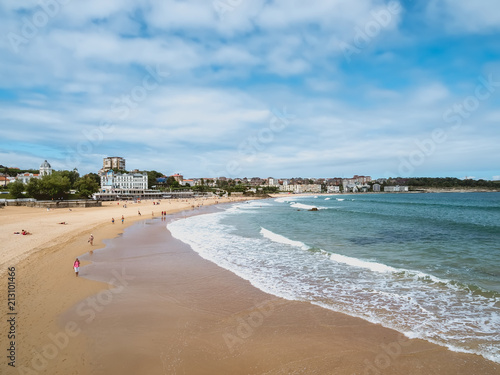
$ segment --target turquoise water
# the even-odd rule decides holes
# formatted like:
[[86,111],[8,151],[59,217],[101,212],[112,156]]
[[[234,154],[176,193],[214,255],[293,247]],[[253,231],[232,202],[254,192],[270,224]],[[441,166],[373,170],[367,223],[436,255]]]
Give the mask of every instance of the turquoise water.
[[[500,235],[500,193],[442,193],[438,194],[366,194],[299,197],[291,196],[239,204],[216,213],[192,217],[170,223],[168,227],[174,236],[187,243],[202,256],[250,281],[253,285],[265,291],[288,299],[308,301],[329,309],[353,315],[397,330],[412,338],[422,338],[458,351],[480,354],[493,361],[500,362]],[[307,211],[315,206],[319,211]]]

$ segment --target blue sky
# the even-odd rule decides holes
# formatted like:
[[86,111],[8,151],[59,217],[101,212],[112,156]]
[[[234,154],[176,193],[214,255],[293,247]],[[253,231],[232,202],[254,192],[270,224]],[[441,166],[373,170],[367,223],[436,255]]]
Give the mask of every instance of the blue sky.
[[500,179],[500,3],[496,0],[430,0],[426,2],[370,0],[225,0],[205,1],[59,0],[27,1],[4,0],[0,4],[0,164],[35,169],[47,158],[55,169],[79,169],[80,173],[97,172],[105,156],[123,156],[129,169],[153,169],[169,174],[179,172],[188,177],[349,177],[355,174],[388,177],[443,176]]

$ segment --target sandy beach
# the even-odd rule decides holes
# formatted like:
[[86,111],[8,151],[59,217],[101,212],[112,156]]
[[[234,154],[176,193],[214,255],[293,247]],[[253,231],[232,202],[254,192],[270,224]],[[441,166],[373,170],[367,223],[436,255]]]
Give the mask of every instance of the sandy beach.
[[[500,366],[479,356],[456,353],[421,340],[410,340],[395,331],[303,302],[289,301],[264,293],[235,275],[198,256],[190,247],[171,237],[159,215],[165,210],[181,219],[184,215],[207,213],[216,200],[190,201],[184,202],[162,201],[159,207],[147,201],[139,204],[108,203],[99,208],[47,210],[22,207],[7,207],[0,210],[2,250],[0,261],[2,283],[6,291],[1,298],[2,321],[7,321],[7,267],[15,267],[15,368],[8,365],[9,359],[4,356],[0,365],[2,374],[311,374],[499,374]],[[8,325],[2,324],[1,342],[4,353],[9,350]],[[72,265],[76,256],[82,259],[81,277],[75,278]],[[12,234],[23,229],[31,231],[30,237]],[[87,241],[91,232],[95,239],[93,247]],[[126,217],[121,225],[121,215]]]
[[[222,198],[179,200],[162,200],[158,206],[153,201],[131,202],[105,202],[102,207],[89,208],[51,209],[8,206],[0,209],[0,240],[2,244],[0,256],[0,275],[5,292],[1,295],[2,331],[0,335],[2,348],[9,349],[11,340],[15,342],[15,369],[7,364],[11,361],[2,355],[1,373],[19,373],[21,367],[30,368],[33,358],[36,358],[49,334],[59,330],[56,321],[57,316],[81,299],[94,294],[106,287],[106,284],[76,278],[72,266],[75,258],[104,246],[103,240],[116,237],[127,227],[136,222],[161,215],[161,210],[170,214],[184,210],[193,210],[199,207],[222,203],[233,202],[243,198]],[[79,368],[79,354],[70,353],[71,348],[75,347],[76,353],[80,352],[77,340],[73,340],[70,347],[58,357],[57,370],[48,367],[34,373],[60,374],[85,373],[75,369]],[[8,270],[15,266],[15,302],[15,306],[8,304]],[[9,307],[15,308],[16,318],[15,339],[9,339],[8,314],[12,312]],[[91,233],[94,237],[94,246],[90,246],[88,239]],[[30,235],[13,234],[23,230],[29,231]],[[66,353],[68,361],[61,358]],[[82,267],[89,263],[82,261]],[[120,219],[124,216],[123,225]]]

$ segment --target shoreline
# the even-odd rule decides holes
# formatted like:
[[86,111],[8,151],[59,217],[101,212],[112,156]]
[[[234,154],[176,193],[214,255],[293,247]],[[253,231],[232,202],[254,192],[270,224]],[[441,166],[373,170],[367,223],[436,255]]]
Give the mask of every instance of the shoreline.
[[[151,362],[141,362],[141,371],[149,368],[151,374],[175,373],[166,370],[184,371],[189,368],[194,373],[206,373],[207,360],[213,370],[221,371],[244,369],[244,373],[283,373],[304,370],[326,373],[352,374],[356,373],[421,374],[419,368],[427,368],[426,374],[437,367],[443,370],[440,374],[468,374],[479,368],[482,374],[497,374],[500,366],[477,355],[456,353],[422,340],[410,340],[390,329],[304,302],[289,301],[264,293],[236,275],[202,258],[187,245],[170,237],[165,247],[171,248],[168,261],[178,260],[175,264],[167,263],[169,270],[175,277],[167,280],[166,287],[175,286],[160,310],[151,309],[172,320],[165,327],[162,319],[154,320],[153,328],[164,327],[170,338],[181,344],[183,339],[189,342],[189,349],[179,352],[179,348],[163,342],[162,352],[148,357]],[[54,342],[53,337],[66,332],[69,338],[72,331],[68,327],[68,309],[103,291],[110,290],[107,282],[76,278],[69,271],[53,270],[64,279],[65,286],[46,273],[52,272],[55,260],[70,246],[77,245],[74,251],[89,250],[84,240],[74,238],[48,254],[37,254],[38,264],[31,262],[20,268],[19,278],[26,279],[28,269],[36,273],[31,277],[46,283],[51,279],[50,288],[43,288],[44,296],[31,295],[30,306],[43,310],[22,318],[32,320],[28,330],[18,330],[23,336],[22,347],[29,346],[39,354]],[[48,363],[39,373],[62,374],[91,374],[92,356],[86,357],[101,345],[85,334],[70,340],[68,345],[58,351],[56,358]],[[110,232],[96,230],[95,238],[111,238],[105,242],[111,244],[126,237],[126,233],[109,236]],[[134,304],[120,299],[132,316],[132,323],[148,310],[134,309]],[[112,347],[125,349],[119,330],[109,338]],[[122,352],[112,352],[110,357],[126,363]],[[141,222],[142,229],[151,229],[144,217]],[[137,373],[124,366],[118,373]],[[48,305],[62,299],[65,300],[48,310]],[[26,358],[18,358],[20,362],[27,366]],[[205,362],[196,359],[200,352]],[[190,210],[186,214],[204,214]],[[130,329],[129,323],[119,327]],[[161,340],[153,335],[147,339]],[[190,319],[182,318],[187,312]],[[35,352],[30,362],[37,356]]]

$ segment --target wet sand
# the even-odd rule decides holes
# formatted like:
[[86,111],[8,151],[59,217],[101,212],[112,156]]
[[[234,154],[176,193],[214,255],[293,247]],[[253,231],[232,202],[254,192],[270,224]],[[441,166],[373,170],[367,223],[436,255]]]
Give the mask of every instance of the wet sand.
[[113,283],[115,288],[107,287],[92,297],[81,300],[59,317],[58,327],[70,326],[79,332],[72,341],[84,343],[85,372],[78,373],[117,375],[130,374],[407,374],[499,374],[500,366],[479,356],[455,353],[444,348],[421,340],[409,340],[395,331],[303,302],[289,301],[267,294],[251,286],[248,282],[200,257],[189,246],[171,237],[162,220],[148,220],[128,228],[122,236],[108,243],[108,247],[82,259],[92,259],[92,264],[83,267],[82,274],[93,282]]

